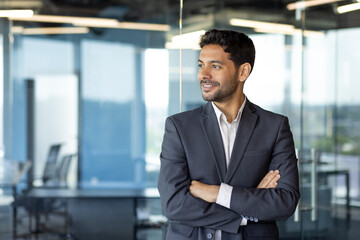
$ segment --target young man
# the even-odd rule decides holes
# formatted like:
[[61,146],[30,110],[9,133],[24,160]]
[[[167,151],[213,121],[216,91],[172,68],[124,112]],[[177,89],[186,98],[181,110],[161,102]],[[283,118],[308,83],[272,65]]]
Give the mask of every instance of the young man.
[[203,98],[209,102],[200,108],[167,117],[161,155],[161,166],[158,186],[164,212],[170,221],[167,236],[168,240],[203,239],[229,240],[250,239],[279,239],[278,230],[275,221],[285,219],[292,215],[296,207],[299,197],[298,172],[293,140],[287,117],[264,110],[250,102],[243,93],[244,84],[253,69],[255,57],[255,49],[251,39],[244,34],[233,31],[210,30],[201,37],[198,78]]

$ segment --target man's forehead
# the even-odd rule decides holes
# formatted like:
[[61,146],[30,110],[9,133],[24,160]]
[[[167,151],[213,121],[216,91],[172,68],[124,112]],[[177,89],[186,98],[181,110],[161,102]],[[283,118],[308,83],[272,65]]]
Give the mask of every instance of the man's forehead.
[[[226,52],[218,45],[213,45],[215,46],[207,47],[205,46],[201,49],[199,57],[199,61],[224,62],[222,61],[230,60],[230,54]],[[207,46],[209,46],[208,44]]]
[[216,51],[225,52],[224,47],[220,45],[216,44],[210,44],[203,46],[201,49],[201,51],[205,50],[206,51],[211,49],[212,50]]

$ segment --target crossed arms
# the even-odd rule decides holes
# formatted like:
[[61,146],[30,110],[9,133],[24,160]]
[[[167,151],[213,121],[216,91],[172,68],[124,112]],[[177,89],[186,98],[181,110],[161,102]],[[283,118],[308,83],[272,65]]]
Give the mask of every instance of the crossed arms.
[[[191,183],[189,190],[191,195],[198,198],[210,203],[215,203],[217,199],[220,187],[221,186],[207,184],[194,180]],[[257,188],[276,188],[277,184],[277,183],[280,178],[279,170],[274,170],[276,171],[270,170],[266,175],[261,181],[258,185]]]
[[230,208],[226,208],[215,203],[218,189],[217,185],[208,185],[203,182],[197,181],[193,181],[191,177],[193,169],[189,169],[188,161],[192,154],[197,155],[189,147],[193,142],[192,135],[181,135],[179,123],[170,117],[166,121],[164,137],[161,156],[161,165],[158,186],[161,197],[162,206],[165,214],[170,220],[180,222],[187,225],[196,227],[198,226],[212,228],[233,233],[237,233],[239,227],[242,219],[241,215],[248,216],[253,216],[262,221],[270,221],[288,218],[294,211],[299,197],[298,186],[298,176],[296,164],[296,159],[293,152],[293,145],[291,133],[286,118],[281,125],[275,145],[272,151],[271,161],[268,169],[278,169],[281,174],[282,182],[275,178],[279,174],[274,171],[267,174],[265,178],[259,183],[258,188],[250,188],[234,184],[232,194]]

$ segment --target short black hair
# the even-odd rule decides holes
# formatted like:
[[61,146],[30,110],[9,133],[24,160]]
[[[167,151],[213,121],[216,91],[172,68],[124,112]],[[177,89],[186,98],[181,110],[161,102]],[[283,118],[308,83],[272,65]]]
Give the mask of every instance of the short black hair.
[[246,34],[239,32],[231,30],[222,30],[212,29],[207,31],[204,35],[201,36],[199,45],[202,48],[207,45],[214,44],[219,45],[223,48],[225,52],[230,53],[230,60],[232,60],[237,68],[241,65],[247,62],[251,65],[251,72],[254,66],[255,56],[255,48],[253,42]]

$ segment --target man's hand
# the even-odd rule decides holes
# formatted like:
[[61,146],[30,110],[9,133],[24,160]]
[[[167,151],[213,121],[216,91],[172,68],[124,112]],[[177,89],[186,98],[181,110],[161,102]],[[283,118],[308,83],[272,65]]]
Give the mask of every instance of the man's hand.
[[220,186],[214,185],[205,184],[198,181],[193,180],[191,183],[190,188],[189,190],[191,195],[195,197],[200,198],[205,201],[211,203],[216,202]]
[[257,187],[258,188],[276,188],[278,180],[280,179],[280,175],[278,170],[273,171],[272,169],[271,171],[269,171],[261,181]]

